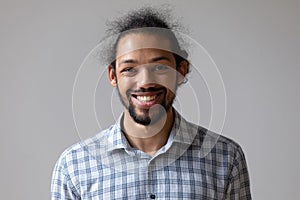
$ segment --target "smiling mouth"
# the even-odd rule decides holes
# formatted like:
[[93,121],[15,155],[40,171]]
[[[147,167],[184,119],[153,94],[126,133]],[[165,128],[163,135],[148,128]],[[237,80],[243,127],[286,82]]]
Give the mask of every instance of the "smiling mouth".
[[158,102],[156,101],[159,101],[160,97],[163,92],[160,92],[153,94],[154,93],[150,94],[132,94],[132,97],[137,100],[137,103],[138,101],[140,105],[149,106],[154,104]]
[[152,101],[156,99],[158,95],[153,95],[151,96],[136,96],[136,100],[137,99],[142,102],[148,102]]
[[157,104],[161,104],[163,100],[164,96],[163,94],[166,92],[165,88],[161,87],[162,88],[152,88],[144,89],[142,88],[138,90],[134,90],[129,93],[128,95],[131,96],[132,102],[134,105],[142,109],[148,109],[153,106]]

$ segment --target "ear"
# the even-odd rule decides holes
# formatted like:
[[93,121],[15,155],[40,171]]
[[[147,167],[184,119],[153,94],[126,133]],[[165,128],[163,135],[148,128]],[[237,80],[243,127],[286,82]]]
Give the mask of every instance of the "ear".
[[180,85],[184,82],[187,72],[188,68],[188,62],[186,61],[182,61],[181,60],[180,65],[177,70],[179,73],[177,75],[177,84]]
[[109,65],[108,68],[108,76],[110,83],[113,87],[116,87],[117,85],[117,80],[116,73],[112,65]]

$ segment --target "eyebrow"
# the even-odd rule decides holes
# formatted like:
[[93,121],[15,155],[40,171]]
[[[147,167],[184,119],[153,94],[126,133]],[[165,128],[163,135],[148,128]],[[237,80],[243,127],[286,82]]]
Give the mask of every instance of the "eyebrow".
[[[161,57],[156,57],[151,59],[150,62],[155,62],[163,60],[170,61],[170,60],[169,58],[164,56],[159,56]],[[122,60],[119,65],[125,64],[128,63],[134,63],[132,64],[138,63],[138,61],[133,59],[124,59],[126,60]]]
[[170,59],[169,58],[164,56],[159,56],[161,57],[157,57],[150,60],[153,62],[157,62],[158,61],[165,60],[170,61]]
[[133,59],[124,59],[126,60],[122,60],[119,65],[129,63],[138,63],[138,61]]

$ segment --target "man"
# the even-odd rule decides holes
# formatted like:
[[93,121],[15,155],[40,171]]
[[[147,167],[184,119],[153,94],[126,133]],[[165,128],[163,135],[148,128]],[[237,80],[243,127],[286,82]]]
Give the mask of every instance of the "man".
[[108,68],[108,75],[111,85],[117,88],[121,101],[125,108],[123,113],[115,125],[91,138],[70,147],[63,153],[56,164],[53,174],[51,189],[52,199],[251,199],[249,178],[245,158],[242,150],[239,145],[227,138],[210,132],[203,128],[187,122],[172,106],[178,87],[186,81],[185,77],[189,71],[189,65],[186,52],[181,48],[175,35],[166,21],[160,14],[150,9],[142,9],[128,15],[117,22],[114,31],[119,34],[111,52],[112,61]]

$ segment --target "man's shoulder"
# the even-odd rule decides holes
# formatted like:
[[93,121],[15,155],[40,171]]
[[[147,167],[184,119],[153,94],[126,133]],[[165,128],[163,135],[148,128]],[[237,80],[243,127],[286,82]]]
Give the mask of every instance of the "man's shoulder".
[[186,142],[191,142],[192,147],[195,148],[201,149],[201,152],[206,155],[210,152],[214,151],[221,152],[221,151],[225,153],[234,154],[238,151],[242,153],[241,146],[234,140],[228,137],[215,132],[210,130],[210,128],[206,128],[200,125],[194,123],[187,120],[181,115],[176,111],[175,127],[180,133],[175,136],[178,142],[180,140]]
[[89,157],[94,157],[92,156],[96,153],[94,151],[101,146],[101,148],[105,148],[102,146],[107,143],[107,139],[109,134],[112,130],[114,126],[112,126],[107,129],[104,130],[93,136],[78,142],[72,145],[63,151],[60,156],[57,162],[61,164],[61,165],[71,163],[77,163],[79,159],[80,160],[84,160]]
[[229,137],[215,132],[196,124],[189,122],[187,122],[187,124],[190,128],[192,130],[197,131],[197,134],[196,134],[194,139],[192,145],[193,146],[200,148],[204,155],[203,156],[211,152],[221,152],[225,154],[229,154],[233,156],[238,153],[243,154],[240,144],[233,139]]

